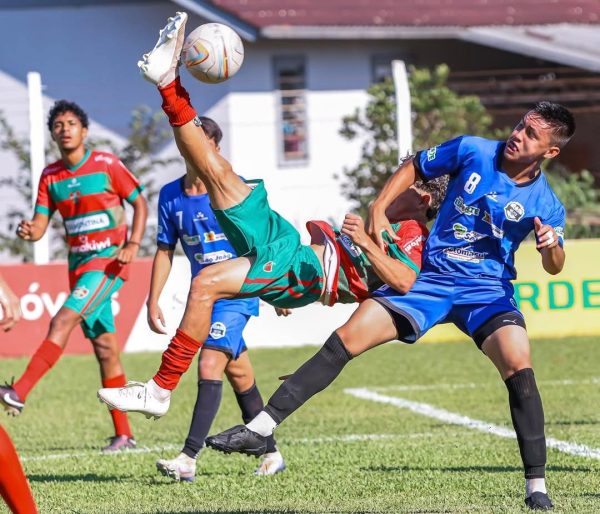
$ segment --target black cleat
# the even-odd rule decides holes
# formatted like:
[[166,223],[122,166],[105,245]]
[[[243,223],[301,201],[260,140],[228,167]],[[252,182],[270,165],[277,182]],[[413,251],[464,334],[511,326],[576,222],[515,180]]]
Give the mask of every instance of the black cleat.
[[538,491],[533,493],[525,499],[525,503],[528,508],[532,510],[549,510],[553,509],[553,504],[547,494]]
[[18,416],[22,411],[24,407],[24,402],[20,398],[12,386],[12,384],[5,383],[4,386],[0,386],[0,405],[2,405],[9,415]]
[[249,429],[244,425],[237,425],[216,435],[207,437],[205,441],[206,446],[227,454],[234,452],[258,457],[266,453],[267,443],[267,438]]

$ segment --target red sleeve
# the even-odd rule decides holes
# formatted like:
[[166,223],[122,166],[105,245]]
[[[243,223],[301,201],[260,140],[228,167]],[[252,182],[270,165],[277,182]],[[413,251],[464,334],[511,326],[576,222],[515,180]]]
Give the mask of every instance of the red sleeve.
[[126,167],[118,157],[111,155],[111,162],[108,164],[108,168],[111,179],[112,187],[119,197],[126,200],[131,204],[143,189],[143,187],[138,180]]
[[55,204],[51,197],[49,190],[49,174],[43,172],[40,178],[37,197],[34,209],[34,212],[44,214],[50,217],[56,208]]
[[426,226],[414,220],[407,220],[401,222],[399,227],[396,233],[400,240],[397,244],[399,249],[420,269],[422,264],[422,255],[426,240],[429,234],[429,231]]

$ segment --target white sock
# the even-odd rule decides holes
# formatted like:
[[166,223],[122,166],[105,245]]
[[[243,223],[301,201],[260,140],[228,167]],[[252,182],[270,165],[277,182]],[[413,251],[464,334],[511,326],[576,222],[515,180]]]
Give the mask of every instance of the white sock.
[[252,420],[245,426],[249,429],[259,434],[264,437],[267,437],[273,434],[274,431],[278,424],[263,410]]
[[196,460],[196,458],[191,457],[186,454],[182,452],[181,452],[177,458],[178,460],[182,460],[188,464],[193,464]]
[[534,492],[541,492],[546,494],[547,492],[545,484],[545,478],[533,478],[525,480],[526,493],[526,498],[530,497]]
[[146,384],[147,389],[148,389],[152,396],[156,398],[160,401],[164,401],[170,398],[171,394],[170,390],[162,388],[151,378]]

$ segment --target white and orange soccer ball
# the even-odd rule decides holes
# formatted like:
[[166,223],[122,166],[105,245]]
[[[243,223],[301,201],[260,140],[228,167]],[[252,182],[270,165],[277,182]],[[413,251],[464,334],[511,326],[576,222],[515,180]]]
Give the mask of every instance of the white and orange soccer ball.
[[238,34],[228,26],[217,23],[209,23],[200,26],[188,35],[183,46],[181,58],[182,62],[190,73],[196,78],[205,83],[217,83],[225,81],[237,73],[243,63],[244,55],[244,49],[242,41]]

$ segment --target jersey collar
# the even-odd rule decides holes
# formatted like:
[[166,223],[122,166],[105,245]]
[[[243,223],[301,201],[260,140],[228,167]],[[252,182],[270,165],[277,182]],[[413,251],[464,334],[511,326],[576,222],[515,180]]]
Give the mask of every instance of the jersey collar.
[[65,164],[66,169],[71,172],[75,172],[76,171],[86,162],[89,157],[91,153],[91,149],[87,149],[82,158],[79,162],[72,166],[69,166]]

